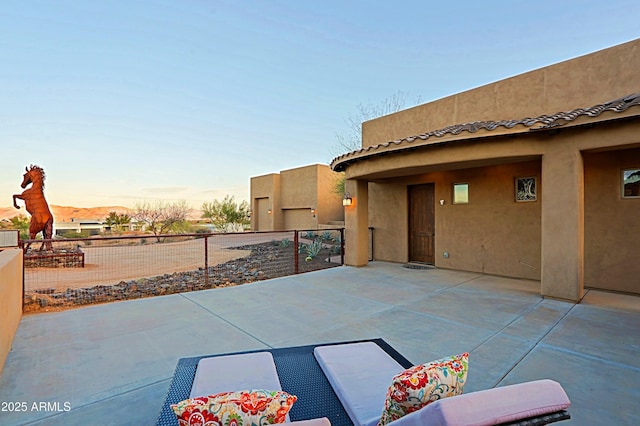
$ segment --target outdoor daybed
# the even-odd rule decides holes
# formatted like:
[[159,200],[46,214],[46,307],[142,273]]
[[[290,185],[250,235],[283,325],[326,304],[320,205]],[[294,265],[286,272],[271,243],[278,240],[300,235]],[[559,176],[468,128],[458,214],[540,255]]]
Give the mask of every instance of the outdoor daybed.
[[[162,426],[179,424],[172,407],[179,409],[193,403],[195,397],[244,390],[267,389],[290,398],[282,401],[282,406],[291,406],[285,421],[294,423],[304,421],[301,425],[343,425],[376,426],[382,417],[392,426],[423,425],[541,425],[569,419],[568,407],[570,402],[562,387],[552,380],[541,380],[462,394],[455,383],[464,384],[465,377],[451,379],[450,375],[442,379],[440,389],[434,392],[436,401],[394,420],[383,409],[393,406],[399,395],[407,389],[393,387],[399,374],[414,365],[381,339],[376,340],[317,345],[180,359],[157,424]],[[456,392],[450,395],[441,390],[447,387],[445,383],[454,384],[448,388]],[[454,367],[461,367],[455,360]]]

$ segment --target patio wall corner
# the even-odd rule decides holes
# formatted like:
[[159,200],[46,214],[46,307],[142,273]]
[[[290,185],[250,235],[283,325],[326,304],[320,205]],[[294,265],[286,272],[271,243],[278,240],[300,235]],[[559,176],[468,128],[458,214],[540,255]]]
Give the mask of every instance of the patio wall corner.
[[22,315],[23,267],[23,257],[21,249],[6,249],[0,251],[0,375],[2,374],[3,368],[8,355],[11,349],[14,337],[17,331]]

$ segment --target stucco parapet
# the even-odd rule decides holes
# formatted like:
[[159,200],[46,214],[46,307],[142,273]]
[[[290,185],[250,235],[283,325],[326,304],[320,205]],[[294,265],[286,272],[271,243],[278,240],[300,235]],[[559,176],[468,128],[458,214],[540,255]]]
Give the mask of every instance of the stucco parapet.
[[575,126],[625,118],[631,116],[640,116],[640,108],[630,108],[640,106],[640,94],[636,93],[586,108],[577,108],[570,111],[512,120],[480,121],[453,125],[440,129],[405,138],[387,142],[347,153],[332,159],[331,168],[335,171],[344,171],[348,164],[375,156],[426,146],[460,141],[472,138],[491,137],[535,131],[542,131],[555,129],[559,127]]

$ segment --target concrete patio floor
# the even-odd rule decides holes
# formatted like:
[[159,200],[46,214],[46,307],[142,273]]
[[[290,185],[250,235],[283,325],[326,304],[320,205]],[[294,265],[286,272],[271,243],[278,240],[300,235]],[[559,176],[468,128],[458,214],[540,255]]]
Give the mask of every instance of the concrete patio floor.
[[226,288],[99,305],[62,312],[24,316],[0,379],[0,425],[155,425],[179,357],[382,337],[415,364],[452,354],[470,351],[469,374],[465,392],[548,377],[561,382],[570,397],[572,420],[560,424],[593,425],[640,425],[640,297],[588,290],[581,304],[540,298],[538,282],[439,269],[413,270],[397,264],[374,262],[363,268],[343,267]]

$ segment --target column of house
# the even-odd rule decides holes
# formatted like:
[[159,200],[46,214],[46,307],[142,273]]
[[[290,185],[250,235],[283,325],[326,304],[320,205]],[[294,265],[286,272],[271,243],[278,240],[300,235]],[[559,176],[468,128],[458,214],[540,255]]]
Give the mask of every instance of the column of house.
[[346,179],[346,189],[350,194],[353,201],[351,206],[345,207],[345,264],[352,266],[365,266],[368,262],[369,233],[368,222],[368,182],[364,180],[354,180]]
[[541,240],[542,244],[542,257],[541,292],[543,296],[576,301],[582,299],[584,286],[584,172],[582,154],[573,144],[549,143],[542,157],[542,216],[541,220],[542,230]]

